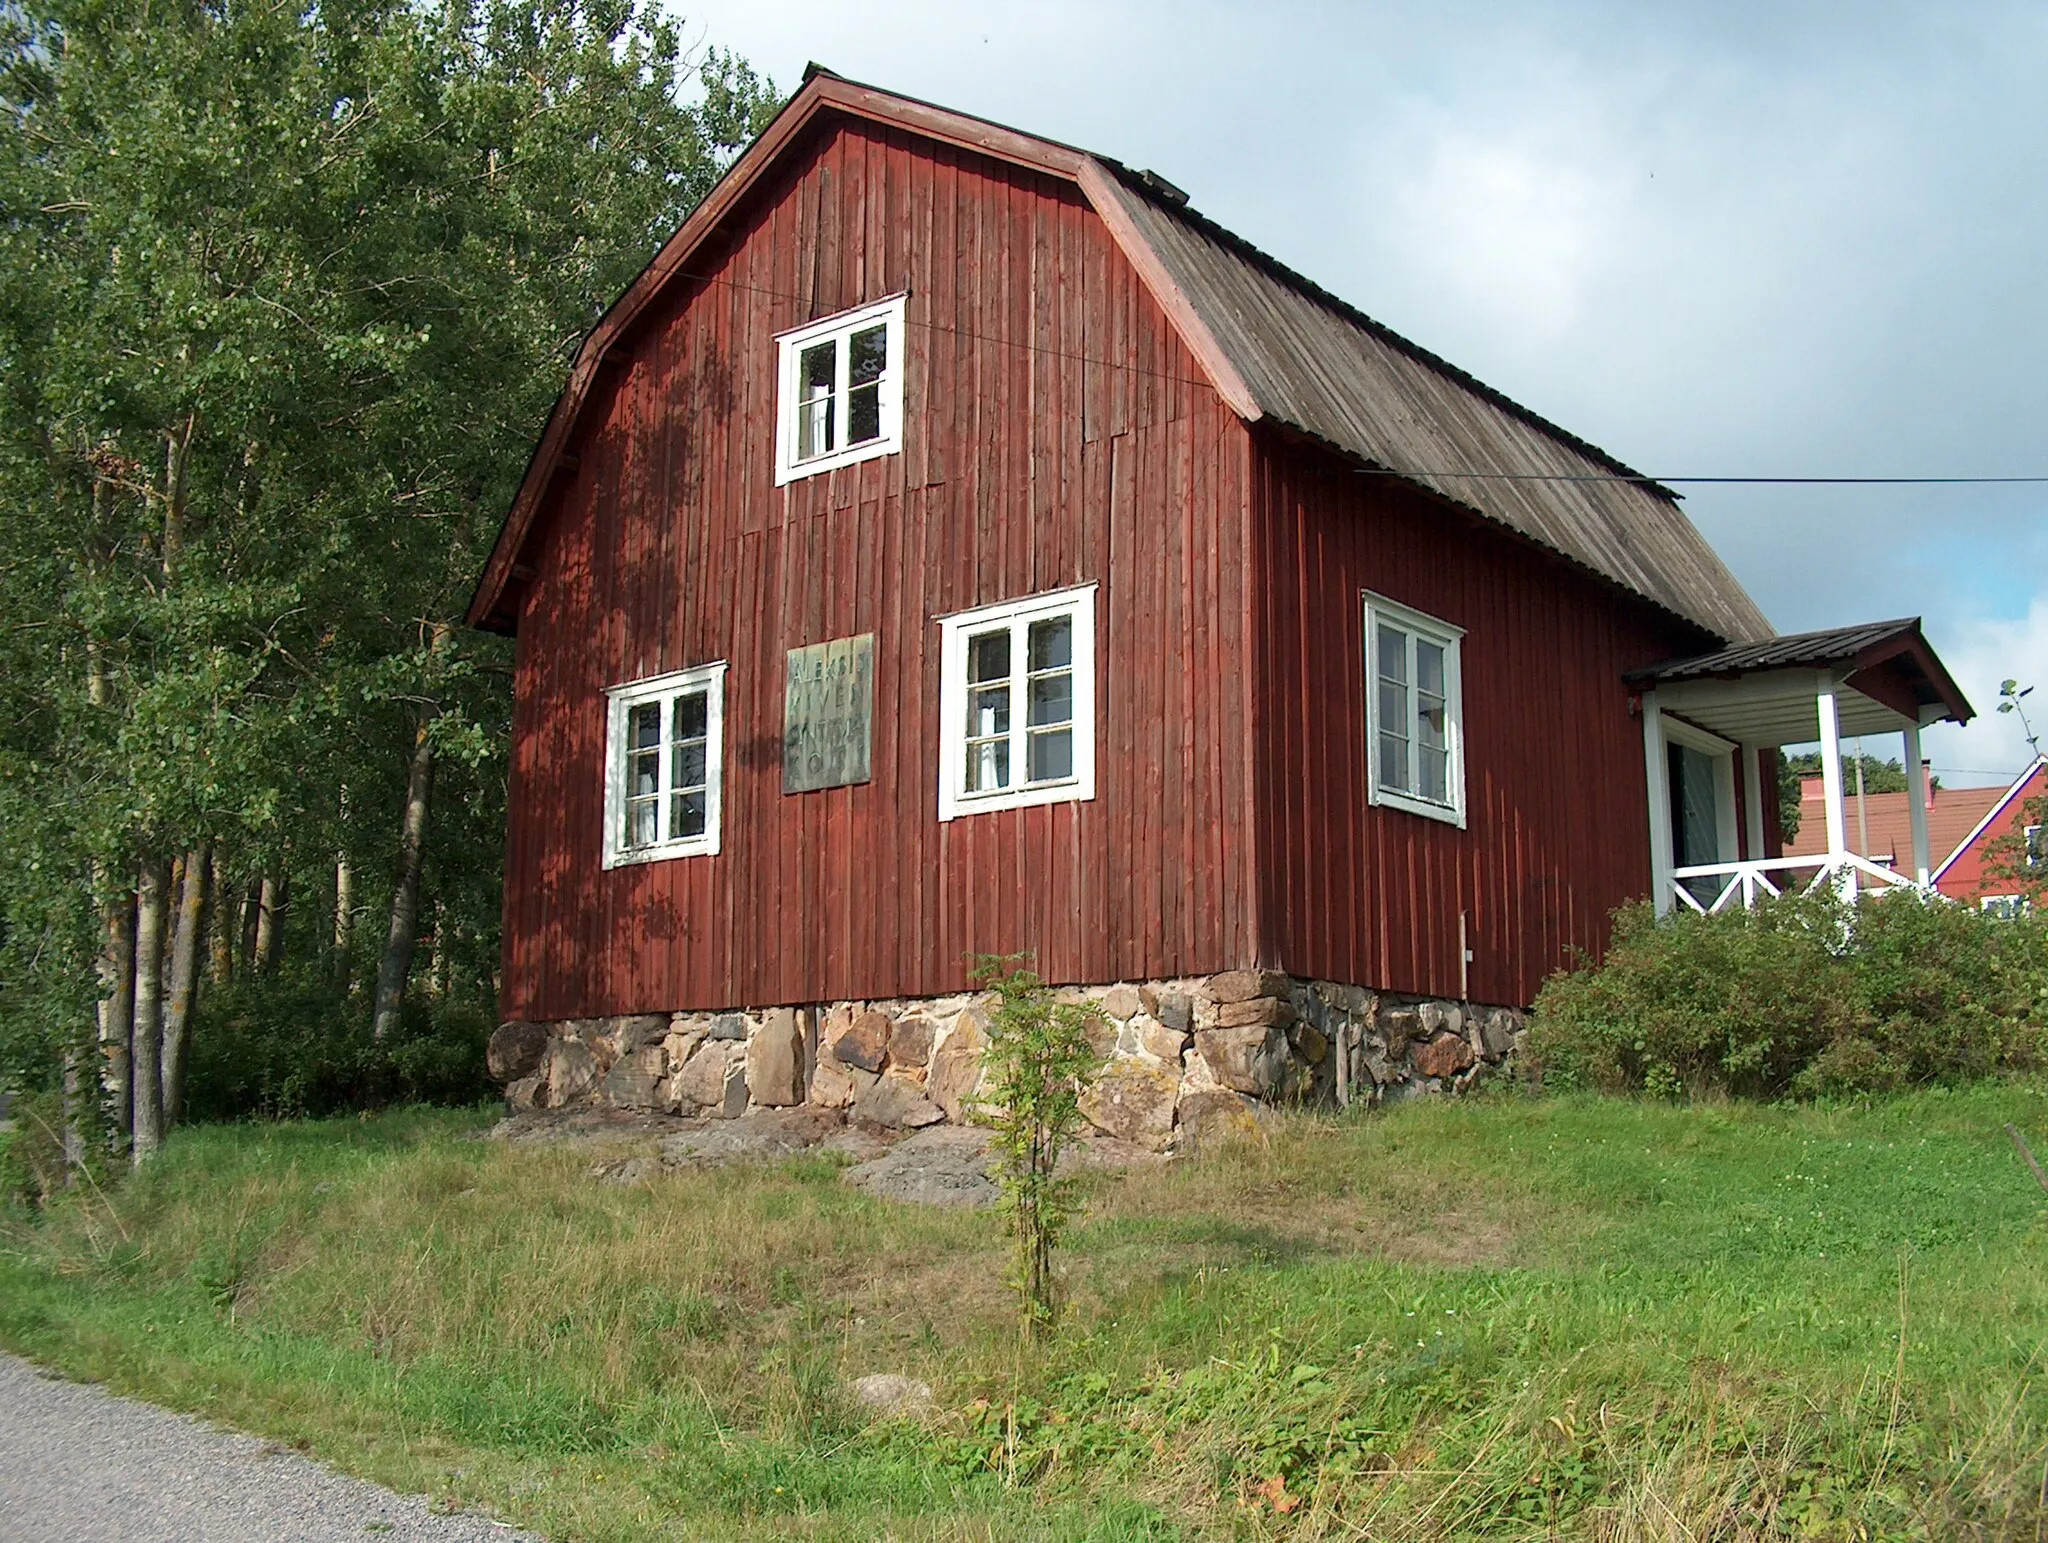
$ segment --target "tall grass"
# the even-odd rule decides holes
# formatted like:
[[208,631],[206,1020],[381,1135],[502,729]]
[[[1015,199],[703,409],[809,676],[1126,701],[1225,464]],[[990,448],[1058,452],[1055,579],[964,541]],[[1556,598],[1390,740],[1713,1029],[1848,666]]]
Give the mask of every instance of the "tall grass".
[[[1005,1242],[993,1217],[889,1206],[848,1189],[820,1158],[603,1187],[587,1154],[480,1142],[474,1117],[412,1111],[359,1122],[191,1130],[128,1188],[9,1225],[0,1262],[0,1340],[65,1368],[293,1442],[361,1473],[506,1515],[560,1537],[1020,1539],[2013,1537],[2035,1533],[2048,1432],[2039,1353],[2048,1315],[2043,1204],[1999,1128],[2048,1129],[2043,1086],[2014,1082],[1846,1108],[1673,1107],[1581,1097],[1406,1108],[1382,1119],[1293,1119],[1261,1147],[1091,1182],[1089,1209],[1065,1254],[1072,1318],[1049,1346],[1025,1348],[1001,1283]],[[864,1423],[843,1390],[867,1371],[904,1371],[933,1383],[940,1408],[924,1423]]]

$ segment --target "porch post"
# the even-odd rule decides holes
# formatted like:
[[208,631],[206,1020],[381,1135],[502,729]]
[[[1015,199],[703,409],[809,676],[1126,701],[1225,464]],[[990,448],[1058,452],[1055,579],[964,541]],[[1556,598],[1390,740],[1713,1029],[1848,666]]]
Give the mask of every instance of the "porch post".
[[1763,820],[1764,804],[1762,762],[1762,746],[1745,742],[1741,747],[1745,802],[1744,813],[1747,853],[1751,861],[1763,861],[1766,857]]
[[1673,847],[1667,751],[1656,694],[1652,691],[1644,693],[1641,699],[1649,809],[1653,911],[1659,918],[1669,913],[1673,902],[1672,889]]
[[[1816,698],[1823,784],[1828,859],[1831,869],[1848,855],[1847,848],[1836,685],[1832,678],[1825,678]],[[1849,869],[1842,880],[1847,894],[1854,896],[1854,869]]]
[[1903,731],[1913,869],[1917,883],[1924,887],[1929,883],[1930,861],[1925,774],[1920,739],[1920,726],[1910,722]]

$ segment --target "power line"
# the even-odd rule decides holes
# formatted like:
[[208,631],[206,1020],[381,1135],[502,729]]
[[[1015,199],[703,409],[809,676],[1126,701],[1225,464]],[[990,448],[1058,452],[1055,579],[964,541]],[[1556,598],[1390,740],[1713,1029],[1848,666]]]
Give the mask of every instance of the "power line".
[[1717,484],[1821,486],[1973,485],[1994,484],[2048,484],[2048,475],[2011,476],[1878,477],[1866,476],[1836,477],[1802,476],[1656,476],[1622,473],[1536,473],[1480,471],[1418,470],[1383,467],[1357,468],[1360,475],[1456,480],[1487,480],[1575,483],[1624,483],[1634,485]]

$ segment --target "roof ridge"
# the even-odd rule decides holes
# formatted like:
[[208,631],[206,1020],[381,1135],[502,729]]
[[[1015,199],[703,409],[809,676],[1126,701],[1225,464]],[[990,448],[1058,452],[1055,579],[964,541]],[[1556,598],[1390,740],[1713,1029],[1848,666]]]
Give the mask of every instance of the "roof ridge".
[[[1187,221],[1306,297],[1555,440],[1676,506],[1682,495],[1634,469],[1609,452],[1577,436],[1371,316],[1189,204],[1175,205],[1160,199],[1138,173],[1118,161],[1094,152],[1085,152],[1118,175],[1120,183],[1167,216]],[[1392,469],[1427,473],[1434,468]]]

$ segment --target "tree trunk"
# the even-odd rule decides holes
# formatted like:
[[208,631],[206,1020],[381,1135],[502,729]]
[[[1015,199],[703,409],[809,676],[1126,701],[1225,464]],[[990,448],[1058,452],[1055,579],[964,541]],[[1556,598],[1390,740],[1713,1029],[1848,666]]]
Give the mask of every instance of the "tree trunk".
[[392,901],[387,937],[380,960],[373,1007],[373,1037],[381,1039],[396,1031],[417,939],[419,890],[425,831],[429,809],[434,765],[430,728],[437,710],[431,703],[422,709],[410,762],[398,868]]
[[281,951],[283,912],[287,902],[285,878],[265,875],[260,884],[254,951],[254,971],[261,976],[274,972]]
[[335,868],[335,889],[336,897],[333,940],[335,982],[345,989],[351,985],[351,954],[355,899],[355,873],[346,853],[338,853]]
[[161,1145],[163,1136],[160,1077],[164,949],[168,918],[167,865],[159,859],[148,859],[141,866],[137,891],[137,916],[135,954],[135,988],[131,1046],[133,1126],[132,1159],[138,1167],[150,1159]]
[[238,977],[246,979],[255,972],[258,929],[261,910],[261,880],[251,879],[242,896],[239,928],[240,940]]
[[65,1045],[62,1054],[62,1116],[63,1124],[64,1184],[68,1189],[75,1180],[75,1175],[84,1170],[88,1141],[88,1128],[85,1113],[88,1101],[85,1095],[86,1080],[81,1069],[84,1056],[74,1035]]
[[178,900],[178,922],[172,950],[167,999],[164,1015],[160,1075],[164,1131],[168,1132],[182,1120],[186,1057],[191,1017],[197,984],[198,946],[204,916],[210,849],[203,845],[185,858],[182,889]]
[[229,892],[224,861],[217,846],[211,856],[209,891],[210,896],[208,938],[210,955],[208,976],[211,984],[221,986],[228,983],[232,976],[233,930],[237,920],[233,909],[228,902]]
[[131,892],[103,905],[103,949],[99,966],[102,990],[98,1017],[99,1037],[103,1061],[102,1074],[111,1123],[118,1139],[133,1136],[131,1038],[134,1015],[137,911],[135,895]]

